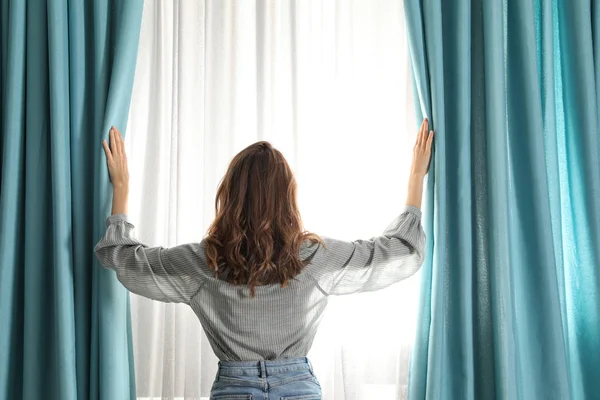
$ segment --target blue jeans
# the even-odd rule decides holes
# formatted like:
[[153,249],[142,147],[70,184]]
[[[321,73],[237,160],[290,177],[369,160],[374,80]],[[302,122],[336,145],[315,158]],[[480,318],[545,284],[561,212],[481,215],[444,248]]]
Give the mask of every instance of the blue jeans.
[[216,378],[211,390],[210,400],[321,400],[321,387],[313,372],[313,368],[307,357],[276,360],[254,361],[220,361]]

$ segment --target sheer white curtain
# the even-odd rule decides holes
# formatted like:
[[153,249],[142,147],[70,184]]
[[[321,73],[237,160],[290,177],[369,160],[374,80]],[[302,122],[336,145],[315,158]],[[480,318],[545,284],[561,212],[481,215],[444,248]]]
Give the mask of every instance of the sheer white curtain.
[[[403,207],[415,129],[402,0],[290,0],[286,1],[184,0],[147,0],[145,4],[134,89],[126,139],[131,171],[131,215],[139,237],[150,245],[168,246],[201,240],[214,215],[214,195],[230,159],[237,151],[258,140],[269,140],[284,153],[298,177],[300,206],[306,229],[320,234],[347,240],[366,239],[379,234]],[[410,347],[414,330],[419,275],[383,291],[330,299],[331,303],[310,355],[327,400],[392,399],[405,398]],[[132,306],[137,386],[139,398],[207,398],[215,374],[217,361],[194,314],[186,306],[159,303],[132,295]]]

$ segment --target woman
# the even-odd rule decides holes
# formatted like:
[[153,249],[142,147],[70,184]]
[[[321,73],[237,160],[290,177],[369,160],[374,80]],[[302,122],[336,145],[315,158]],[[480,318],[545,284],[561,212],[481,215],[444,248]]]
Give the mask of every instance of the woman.
[[380,237],[350,242],[321,237],[304,231],[296,201],[296,181],[284,157],[267,142],[258,142],[241,151],[231,162],[216,195],[216,217],[203,241],[170,248],[150,248],[133,237],[134,226],[127,220],[128,171],[123,139],[119,131],[114,128],[110,130],[110,146],[103,142],[112,183],[114,187],[112,213],[108,219],[106,234],[94,249],[102,265],[116,271],[119,281],[132,292],[158,301],[187,303],[194,310],[219,361],[218,372],[211,391],[211,400],[263,398],[267,392],[270,399],[307,400],[321,398],[321,389],[307,356],[330,295],[341,295],[382,289],[411,275],[423,264],[425,238],[420,221],[423,181],[429,166],[433,135],[424,120],[415,145],[406,207]]

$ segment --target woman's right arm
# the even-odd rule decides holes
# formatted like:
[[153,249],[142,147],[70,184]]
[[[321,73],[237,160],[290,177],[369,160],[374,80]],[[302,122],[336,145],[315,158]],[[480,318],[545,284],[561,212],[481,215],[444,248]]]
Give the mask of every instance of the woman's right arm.
[[415,207],[407,206],[402,214],[394,220],[381,236],[375,237],[368,240],[357,240],[350,242],[323,237],[326,246],[318,248],[311,260],[310,273],[316,281],[322,292],[328,295],[341,295],[379,290],[404,279],[415,273],[423,263],[425,244],[425,236],[420,222],[421,211]]
[[404,212],[391,223],[382,235],[368,240],[358,240],[350,242],[324,238],[326,246],[318,249],[311,260],[315,267],[311,269],[313,275],[322,291],[328,295],[339,295],[378,290],[404,279],[415,273],[423,263],[425,250],[425,236],[421,223],[421,204],[424,178],[429,168],[433,138],[433,131],[429,131],[427,118],[422,123],[414,148],[406,205]]

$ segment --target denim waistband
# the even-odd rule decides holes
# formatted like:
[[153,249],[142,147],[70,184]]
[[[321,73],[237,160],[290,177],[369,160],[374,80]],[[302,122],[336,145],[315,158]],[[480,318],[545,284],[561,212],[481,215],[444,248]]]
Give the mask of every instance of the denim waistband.
[[262,377],[296,371],[301,371],[305,370],[313,373],[312,365],[307,357],[299,357],[297,358],[291,358],[276,360],[246,361],[219,361],[218,366],[218,376],[258,376]]

